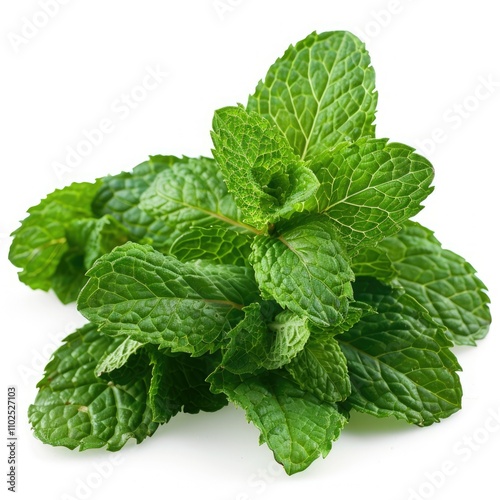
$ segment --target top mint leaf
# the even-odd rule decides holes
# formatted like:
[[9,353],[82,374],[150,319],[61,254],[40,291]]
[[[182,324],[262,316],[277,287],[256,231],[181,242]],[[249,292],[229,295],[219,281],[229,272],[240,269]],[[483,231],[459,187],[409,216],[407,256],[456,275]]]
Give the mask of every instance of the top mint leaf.
[[249,98],[247,107],[249,111],[256,111],[278,127],[297,155],[304,159],[310,159],[324,150],[346,140],[354,141],[364,136],[374,136],[375,128],[373,124],[377,99],[375,88],[375,74],[371,64],[369,55],[363,43],[353,34],[342,31],[319,33],[314,32],[294,46],[290,46],[283,56],[272,65],[264,81],[259,83],[253,96]]
[[225,179],[228,189],[233,195],[236,202],[243,212],[245,222],[262,230],[268,223],[276,222],[281,218],[288,218],[295,212],[303,210],[304,203],[317,189],[318,183],[314,175],[292,150],[277,128],[256,113],[248,113],[242,106],[224,108],[216,111],[213,122],[213,131],[212,136],[215,148],[213,152]]

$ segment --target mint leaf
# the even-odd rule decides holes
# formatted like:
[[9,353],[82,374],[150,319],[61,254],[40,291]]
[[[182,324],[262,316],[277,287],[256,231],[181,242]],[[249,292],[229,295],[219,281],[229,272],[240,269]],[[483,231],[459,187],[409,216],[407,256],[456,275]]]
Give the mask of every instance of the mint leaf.
[[66,239],[69,247],[67,252],[62,256],[56,270],[51,279],[51,287],[61,301],[65,304],[76,300],[80,291],[87,281],[86,272],[97,258],[110,251],[116,246],[123,244],[128,238],[127,231],[123,226],[107,214],[99,219],[83,218],[72,221],[66,228]]
[[376,247],[361,247],[352,258],[351,267],[356,276],[368,276],[376,278],[384,283],[389,284],[396,278],[397,274],[395,267],[383,247],[378,246]]
[[286,307],[300,316],[304,315],[313,322],[324,327],[338,324],[345,318],[352,295],[351,282],[354,278],[342,240],[327,217],[313,216],[294,220],[278,229],[276,236],[257,235],[252,244],[253,251],[249,260],[253,264],[257,281],[266,298],[274,298],[282,307]]
[[138,350],[142,348],[144,344],[133,340],[127,337],[120,337],[115,340],[120,340],[120,343],[116,345],[115,349],[107,354],[99,360],[95,369],[95,373],[98,377],[105,373],[109,373],[123,367],[127,362],[131,356],[135,354]]
[[277,127],[286,138],[296,154],[305,159],[309,159],[345,140],[354,141],[361,137],[374,135],[374,123],[377,94],[374,90],[375,86],[375,74],[368,54],[363,43],[353,34],[343,31],[319,33],[314,32],[294,46],[290,46],[283,56],[272,65],[265,79],[258,84],[254,95],[250,97],[247,106],[248,110],[258,112]]
[[123,244],[128,241],[127,229],[108,214],[98,219],[76,219],[69,224],[67,231],[67,238],[71,248],[77,249],[83,255],[83,262],[85,269],[89,269],[95,261],[104,254],[109,252],[114,248]]
[[413,148],[397,143],[390,143],[385,139],[372,139],[364,138],[353,144],[343,143],[314,159],[311,167],[321,184],[316,194],[306,206],[308,210],[327,214],[332,219],[350,247],[354,248],[360,245],[373,245],[382,239],[398,231],[402,223],[419,212],[422,208],[421,202],[433,191],[430,185],[433,179],[434,171],[432,165],[423,157],[415,153]]
[[100,186],[100,180],[94,184],[86,183],[74,183],[62,189],[57,189],[38,204],[28,210],[28,216],[17,230],[12,233],[13,240],[9,253],[9,259],[16,267],[23,268],[19,273],[19,279],[33,289],[41,289],[46,291],[51,288],[51,281],[63,257],[69,250],[66,231],[73,219],[92,217],[91,204],[93,199]]
[[85,274],[87,269],[84,264],[84,255],[81,254],[79,249],[71,249],[63,255],[57,267],[55,272],[51,278],[50,287],[54,292],[58,298],[63,304],[67,304],[76,301],[79,293],[87,281]]
[[332,441],[337,439],[346,421],[345,417],[339,413],[335,405],[322,402],[312,395],[302,390],[280,371],[273,371],[244,378],[225,371],[218,371],[209,377],[213,390],[224,392],[233,403],[244,409],[247,417],[261,432],[260,443],[266,443],[273,452],[275,460],[282,464],[287,474],[292,474],[302,471],[321,455],[325,457],[331,449]]
[[267,370],[276,369],[290,362],[303,348],[310,334],[306,319],[298,316],[289,311],[282,311],[275,315],[276,307],[271,306],[270,311],[266,311],[268,304],[259,304],[255,303],[244,308],[245,318],[227,335],[230,339],[221,364],[225,369],[237,374],[258,372],[263,368]]
[[350,395],[351,388],[346,359],[337,341],[334,336],[324,333],[321,335],[313,334],[306,344],[304,348],[285,368],[290,373],[297,384],[304,390],[316,396],[319,400],[332,403],[344,400]]
[[81,292],[78,301],[78,308],[83,315],[95,324],[99,325],[99,329],[111,335],[126,335],[137,342],[156,344],[160,347],[170,348],[175,352],[186,352],[197,356],[217,349],[224,336],[242,316],[241,310],[245,304],[258,300],[258,291],[249,269],[236,266],[225,266],[208,263],[183,263],[170,256],[165,256],[148,246],[129,242],[98,260],[88,273],[89,280]]
[[169,235],[169,229],[164,224],[147,213],[139,206],[141,196],[150,186],[159,173],[170,168],[175,164],[186,162],[187,158],[178,158],[174,156],[158,156],[151,156],[149,160],[138,165],[130,172],[123,172],[119,174],[102,178],[102,186],[93,200],[93,213],[98,217],[109,215],[122,224],[128,231],[132,240],[141,241],[152,244],[159,250],[168,250],[168,246],[165,242]]
[[133,437],[139,442],[152,435],[158,426],[152,420],[152,414],[147,402],[147,394],[151,372],[147,369],[141,371],[134,380],[125,385],[116,384],[97,378],[94,372],[99,359],[114,351],[121,341],[98,333],[95,326],[87,325],[66,338],[63,345],[55,352],[53,358],[46,367],[44,378],[38,383],[39,391],[34,404],[29,407],[29,418],[34,430],[35,436],[45,443],[57,446],[65,446],[71,449],[78,447],[82,450],[106,446],[107,450],[116,451],[123,447],[127,440]]
[[455,343],[463,345],[475,345],[475,341],[481,339],[487,334],[491,320],[491,314],[488,307],[489,299],[485,292],[486,288],[482,281],[476,276],[476,271],[470,264],[457,254],[443,248],[430,230],[414,222],[408,222],[398,234],[382,241],[379,246],[389,257],[398,273],[397,280],[406,292],[426,308],[434,320],[445,327]]
[[214,225],[218,227],[235,227],[247,230],[254,231],[241,221],[241,215],[226,187],[223,177],[214,160],[206,158],[188,159],[184,162],[175,164],[157,176],[149,189],[142,194],[140,208],[162,223],[164,230],[164,246],[171,245],[194,226],[208,228]]
[[175,356],[169,356],[162,354],[157,350],[150,349],[150,353],[153,370],[151,386],[149,392],[149,399],[155,422],[168,422],[172,416],[181,411],[194,414],[200,411],[215,412],[227,404],[227,398],[222,394],[215,394],[210,391],[210,386],[206,379],[215,368],[220,360],[208,355],[194,358],[182,353]]
[[244,215],[244,221],[262,230],[269,223],[277,222],[281,218],[288,218],[295,212],[303,210],[304,203],[317,189],[318,183],[314,175],[292,150],[279,131],[257,113],[248,113],[242,106],[221,108],[214,114],[212,138],[215,146],[213,153],[223,174],[228,188]]
[[214,263],[237,265],[242,266],[247,265],[248,257],[251,251],[250,244],[252,240],[250,234],[228,227],[219,227],[214,225],[210,227],[193,227],[175,240],[170,249],[170,254],[184,262],[200,259],[209,260]]
[[377,310],[376,314],[364,316],[347,332],[337,337],[347,360],[352,389],[348,402],[354,409],[380,417],[393,416],[420,425],[429,425],[456,412],[461,406],[462,391],[459,378],[456,372],[460,367],[455,357],[449,349],[452,345],[439,325],[433,322],[425,309],[403,291],[383,285],[369,278],[356,281],[355,297],[369,304]]

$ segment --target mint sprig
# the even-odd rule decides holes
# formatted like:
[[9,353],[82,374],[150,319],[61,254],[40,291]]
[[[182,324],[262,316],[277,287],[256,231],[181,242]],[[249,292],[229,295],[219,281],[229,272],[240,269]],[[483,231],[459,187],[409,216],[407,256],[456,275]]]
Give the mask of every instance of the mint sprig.
[[468,262],[442,246],[431,231],[410,219],[422,209],[425,198],[432,192],[433,166],[409,146],[375,137],[376,78],[363,42],[348,32],[329,32],[307,36],[275,62],[246,105],[229,106],[215,111],[212,134],[214,158],[154,156],[130,171],[57,190],[32,209],[15,233],[9,256],[23,282],[35,289],[53,290],[64,303],[77,300],[77,307],[90,323],[67,338],[49,363],[29,415],[36,437],[49,444],[83,449],[101,447],[118,451],[130,437],[140,442],[180,412],[217,411],[230,401],[243,409],[288,475],[304,470],[319,456],[326,456],[354,410],[380,417],[392,416],[423,427],[439,421],[460,409],[462,392],[453,344],[473,345],[486,335],[491,319],[485,287]]

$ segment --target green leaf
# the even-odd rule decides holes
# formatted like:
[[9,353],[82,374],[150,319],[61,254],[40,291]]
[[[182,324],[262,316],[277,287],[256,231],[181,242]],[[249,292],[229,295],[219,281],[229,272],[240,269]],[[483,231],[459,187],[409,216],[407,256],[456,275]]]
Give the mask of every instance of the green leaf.
[[87,269],[84,265],[84,256],[77,250],[71,249],[63,255],[51,279],[50,286],[63,304],[67,304],[76,301],[79,293],[87,281],[88,278],[84,275]]
[[83,261],[85,269],[89,269],[97,259],[114,248],[123,244],[128,241],[128,233],[126,228],[112,217],[108,215],[105,215],[98,219],[94,218],[76,219],[69,224],[67,231],[67,238],[69,243],[72,248],[78,249],[83,256]]
[[81,313],[105,332],[111,335],[126,335],[139,342],[156,344],[161,348],[166,347],[175,352],[186,352],[197,356],[217,349],[224,336],[242,316],[241,308],[259,299],[258,291],[249,268],[211,264],[200,261],[195,263],[182,263],[173,257],[165,256],[148,246],[129,242],[98,260],[88,273],[89,279],[79,296],[78,307]]
[[162,354],[157,350],[150,349],[150,353],[153,373],[149,395],[150,405],[153,410],[154,420],[158,422],[168,422],[170,418],[180,411],[194,414],[200,411],[214,412],[227,405],[227,400],[224,394],[215,394],[210,391],[210,386],[206,379],[221,360],[209,355],[194,358],[182,353],[174,357]]
[[408,222],[398,234],[381,242],[380,247],[389,257],[398,273],[398,281],[407,293],[427,309],[434,320],[445,327],[456,344],[472,345],[487,334],[491,320],[491,314],[488,307],[489,299],[485,292],[486,288],[482,281],[476,276],[476,271],[470,264],[457,254],[443,248],[430,230],[414,222]]
[[177,163],[157,176],[149,189],[142,194],[140,208],[162,223],[164,230],[164,245],[169,246],[173,244],[177,238],[190,231],[193,226],[209,228],[213,226],[222,227],[234,227],[255,231],[241,222],[241,215],[226,187],[222,176],[214,160],[206,158],[188,159],[182,163]]
[[136,353],[144,344],[133,340],[127,337],[116,338],[122,340],[121,341],[112,352],[108,353],[98,361],[95,371],[96,376],[100,376],[104,373],[109,373],[124,366],[132,355]]
[[167,251],[170,228],[165,226],[163,222],[145,212],[139,205],[141,196],[151,185],[160,172],[168,170],[174,165],[187,162],[188,158],[178,158],[174,156],[151,156],[149,160],[138,165],[130,172],[123,172],[119,174],[103,178],[103,183],[93,202],[93,213],[98,217],[108,214],[123,225],[127,229],[133,241],[141,241],[152,244],[155,248],[161,251]]
[[275,460],[282,464],[288,475],[302,471],[321,455],[325,457],[331,449],[332,441],[337,439],[346,421],[345,417],[339,413],[335,405],[323,402],[300,388],[280,371],[272,371],[244,378],[223,370],[214,373],[209,378],[213,390],[224,392],[233,403],[244,409],[247,417],[261,432],[260,443],[266,443],[273,452]]
[[210,261],[219,264],[226,264],[243,266],[248,264],[248,257],[251,251],[250,245],[252,238],[250,234],[228,227],[214,226],[208,227],[193,227],[185,233],[177,238],[170,249],[170,254],[184,262],[201,259]]
[[373,277],[384,283],[389,284],[396,278],[397,272],[385,250],[380,246],[375,247],[361,247],[352,258],[351,267],[356,276],[368,276]]
[[430,187],[434,173],[432,165],[423,157],[415,153],[413,148],[397,143],[388,143],[386,139],[372,139],[364,138],[355,143],[344,143],[326,152],[314,160],[311,166],[321,184],[315,196],[309,200],[306,208],[313,212],[325,213],[332,219],[350,247],[354,248],[360,245],[373,245],[385,237],[395,233],[400,229],[402,223],[419,212],[422,208],[421,202],[434,190]]
[[128,238],[126,229],[111,217],[107,215],[99,219],[81,218],[69,222],[66,231],[66,240],[69,247],[67,251],[62,257],[51,279],[51,287],[61,301],[65,304],[76,301],[79,293],[87,281],[86,272],[97,258],[110,251],[116,246],[123,244]]
[[290,46],[283,56],[272,65],[265,79],[258,84],[254,95],[250,97],[247,106],[248,110],[257,112],[276,126],[287,139],[296,154],[305,159],[309,159],[345,140],[354,141],[364,136],[374,136],[375,129],[374,122],[377,99],[375,88],[375,74],[371,64],[369,55],[363,43],[353,34],[343,31],[319,33],[314,32],[294,46]]
[[10,261],[17,267],[22,268],[18,278],[24,283],[35,289],[49,290],[51,286],[51,281],[63,257],[69,249],[66,233],[66,229],[73,219],[92,217],[91,203],[100,185],[100,180],[95,183],[74,183],[62,189],[56,190],[50,194],[37,205],[28,210],[29,216],[23,220],[21,226],[12,233],[13,239],[9,254]]
[[300,316],[304,315],[317,324],[324,327],[338,324],[345,318],[352,295],[351,282],[354,278],[342,240],[328,218],[320,216],[314,216],[294,220],[281,228],[276,236],[256,236],[252,245],[253,252],[249,258],[254,267],[256,279],[266,298],[274,298],[282,307],[286,307]]
[[262,310],[268,306],[255,303],[244,308],[245,318],[227,335],[230,339],[221,364],[225,369],[237,374],[250,373],[256,373],[262,369],[273,370],[289,363],[303,348],[310,334],[306,318],[300,317],[289,311],[282,311],[275,315],[276,307],[271,307],[270,317],[265,317],[269,314]]
[[318,183],[314,175],[292,150],[277,128],[256,113],[248,113],[242,106],[221,108],[214,114],[212,138],[215,146],[213,153],[223,174],[228,188],[244,215],[244,221],[262,230],[269,223],[277,222],[281,218],[288,218],[295,212],[303,210],[304,202],[318,189]]
[[356,298],[371,305],[378,313],[364,316],[347,332],[337,337],[347,360],[352,389],[348,402],[354,409],[380,417],[393,416],[420,425],[429,425],[456,412],[461,406],[462,391],[459,378],[456,372],[460,367],[455,357],[450,351],[451,343],[444,334],[440,326],[433,322],[425,309],[400,289],[393,289],[369,278],[356,281],[355,292]]
[[351,388],[346,359],[335,337],[327,334],[320,335],[313,334],[301,352],[285,367],[299,386],[304,390],[316,396],[319,400],[332,403],[344,400],[350,395]]
[[37,438],[46,443],[57,446],[65,446],[71,449],[78,447],[82,450],[106,446],[107,450],[116,451],[123,447],[128,439],[134,438],[139,442],[152,435],[158,426],[152,420],[152,414],[147,402],[147,394],[151,373],[149,369],[143,369],[135,380],[125,385],[114,384],[95,376],[95,368],[100,359],[115,350],[121,341],[98,333],[95,326],[87,325],[66,338],[63,345],[55,352],[53,358],[46,367],[45,376],[38,384],[39,391],[34,404],[29,407],[29,418]]

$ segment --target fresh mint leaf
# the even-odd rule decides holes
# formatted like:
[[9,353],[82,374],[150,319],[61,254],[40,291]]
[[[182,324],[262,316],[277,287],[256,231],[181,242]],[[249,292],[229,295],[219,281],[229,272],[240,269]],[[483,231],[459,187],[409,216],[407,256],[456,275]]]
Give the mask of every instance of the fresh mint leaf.
[[19,279],[34,289],[50,290],[52,283],[52,279],[62,259],[69,249],[67,237],[67,229],[74,219],[92,217],[91,203],[100,186],[100,180],[95,183],[74,183],[62,189],[57,189],[38,204],[28,210],[28,217],[22,221],[21,226],[12,233],[13,240],[9,253],[9,259],[16,267],[23,268],[19,273]]
[[222,363],[225,369],[237,374],[250,373],[257,373],[262,369],[271,370],[279,368],[288,363],[302,350],[310,334],[306,318],[298,316],[290,311],[282,311],[274,315],[277,307],[271,307],[271,317],[266,317],[269,313],[262,309],[268,308],[267,304],[259,304],[255,303],[244,308],[245,317],[228,335],[230,341],[225,352]]
[[272,65],[264,80],[259,83],[253,96],[249,98],[247,107],[249,111],[257,112],[278,128],[297,154],[303,159],[310,159],[343,141],[354,141],[364,136],[374,136],[374,122],[377,97],[375,90],[375,74],[368,54],[363,43],[353,34],[343,31],[319,33],[314,32],[294,46],[290,46],[283,56]]
[[117,344],[115,349],[107,354],[99,360],[95,369],[95,373],[98,377],[105,373],[109,373],[123,367],[127,362],[131,356],[135,354],[138,350],[142,348],[144,344],[133,340],[127,337],[117,338],[117,340],[121,340],[121,342]]
[[379,248],[386,253],[398,273],[397,280],[407,293],[427,309],[434,320],[445,327],[455,343],[461,345],[473,345],[487,334],[491,320],[491,314],[489,308],[489,299],[485,292],[486,288],[482,281],[477,277],[475,269],[465,260],[455,253],[444,249],[431,231],[415,222],[407,222],[399,233],[382,241]]
[[261,230],[269,223],[277,222],[280,218],[289,218],[293,213],[302,211],[306,200],[316,192],[318,183],[314,175],[292,150],[277,128],[256,113],[248,113],[242,106],[222,108],[216,111],[214,116],[212,138],[215,146],[213,153],[224,176],[228,189],[233,195],[236,202],[243,212],[245,222]]
[[324,457],[329,453],[333,441],[337,439],[347,419],[340,413],[335,405],[323,402],[301,389],[281,371],[270,371],[263,374],[243,377],[222,370],[209,376],[214,391],[224,392],[234,404],[244,409],[247,417],[261,432],[260,443],[266,443],[272,451],[277,462],[282,464],[287,474],[293,474],[305,470],[319,455]]
[[249,269],[244,267],[219,265],[201,262],[193,263],[182,263],[173,257],[162,255],[151,247],[129,242],[98,260],[88,273],[89,280],[81,292],[78,301],[78,308],[85,317],[99,326],[100,330],[112,335],[126,335],[137,342],[155,344],[162,348],[169,348],[175,352],[186,352],[196,356],[218,349],[225,335],[243,315],[241,309],[259,298],[257,288]]
[[108,214],[124,226],[130,234],[130,240],[139,241],[151,244],[160,251],[168,251],[167,239],[169,235],[169,228],[164,225],[162,221],[158,220],[147,213],[139,206],[141,196],[151,185],[160,172],[170,169],[173,165],[186,162],[187,158],[178,158],[174,156],[165,156],[158,155],[151,156],[149,160],[138,165],[130,172],[123,172],[117,175],[102,178],[102,185],[95,197],[92,204],[94,214],[97,218]]
[[285,368],[290,373],[297,384],[304,390],[312,394],[322,401],[332,403],[345,400],[351,392],[351,388],[346,359],[335,337],[327,333],[313,334],[306,344],[304,348]]
[[186,354],[181,353],[175,356],[165,355],[154,349],[150,349],[152,369],[152,380],[149,395],[150,405],[153,411],[153,419],[157,422],[168,422],[172,416],[181,411],[194,414],[200,411],[214,412],[227,405],[227,400],[224,394],[215,394],[210,391],[210,386],[206,379],[211,372],[215,369],[220,360],[210,355],[193,358]]
[[149,214],[162,224],[164,235],[164,246],[170,246],[181,236],[190,231],[193,226],[208,228],[214,226],[219,227],[238,228],[249,231],[256,231],[241,221],[241,214],[232,197],[227,190],[223,177],[214,160],[206,158],[188,159],[184,162],[174,164],[171,168],[165,170],[157,176],[149,189],[145,190],[141,197],[140,209]]
[[343,242],[335,228],[326,216],[314,216],[292,220],[289,224],[276,229],[277,234],[272,236],[257,235],[252,244],[253,251],[249,259],[254,267],[256,279],[265,297],[276,300],[282,307],[286,307],[300,316],[304,316],[320,326],[326,327],[338,324],[347,316],[349,301],[353,298],[351,282],[354,278]]
[[251,251],[250,246],[252,239],[249,233],[230,227],[220,227],[215,225],[208,227],[194,227],[190,229],[175,240],[170,249],[170,254],[184,262],[201,259],[210,261],[219,264],[226,264],[243,266],[248,264],[248,257]]
[[121,342],[121,339],[113,339],[97,332],[96,326],[87,325],[66,338],[63,345],[55,352],[53,358],[46,367],[44,378],[38,384],[39,391],[34,404],[29,407],[29,418],[35,434],[43,442],[56,446],[63,446],[73,449],[78,447],[82,450],[104,447],[112,451],[120,450],[129,438],[134,438],[139,442],[152,435],[158,426],[152,420],[152,413],[148,405],[147,396],[151,375],[151,371],[145,367],[138,373],[135,379],[125,385],[115,384],[99,378],[94,373],[99,360],[115,350]]
[[62,257],[54,274],[51,279],[51,287],[62,302],[67,303],[76,301],[79,293],[87,281],[86,272],[97,258],[110,251],[116,246],[120,245],[127,241],[128,237],[126,229],[112,217],[105,215],[99,219],[85,218],[79,218],[69,223],[66,229],[66,238],[69,249]]
[[385,139],[374,139],[364,138],[355,143],[343,143],[328,151],[313,160],[311,166],[321,184],[315,195],[305,206],[309,211],[328,214],[352,249],[362,245],[372,246],[385,237],[395,233],[400,229],[402,223],[419,212],[422,208],[421,202],[433,191],[430,186],[434,175],[433,167],[425,158],[415,153],[413,148],[397,143],[390,143]]
[[352,258],[351,266],[353,271],[356,276],[368,276],[376,278],[384,283],[389,284],[396,278],[397,274],[395,267],[383,247],[379,246],[374,247],[361,247]]
[[105,215],[99,219],[93,218],[84,219],[84,218],[74,220],[68,227],[67,232],[67,238],[71,248],[77,249],[81,252],[85,269],[89,269],[97,259],[114,248],[123,244],[128,241],[127,229],[112,217],[108,215]]
[[380,417],[393,416],[418,425],[429,425],[456,412],[461,406],[462,390],[457,372],[461,367],[449,349],[452,345],[439,325],[432,320],[425,309],[402,290],[383,285],[372,278],[366,278],[356,281],[355,292],[356,298],[372,306],[378,313],[365,316],[348,331],[337,338],[347,360],[352,389],[348,402],[354,409]]
[[67,304],[76,301],[79,293],[87,281],[85,274],[87,270],[84,264],[84,256],[76,249],[71,249],[63,255],[57,267],[55,272],[51,278],[50,287],[54,292],[58,298],[63,304]]

